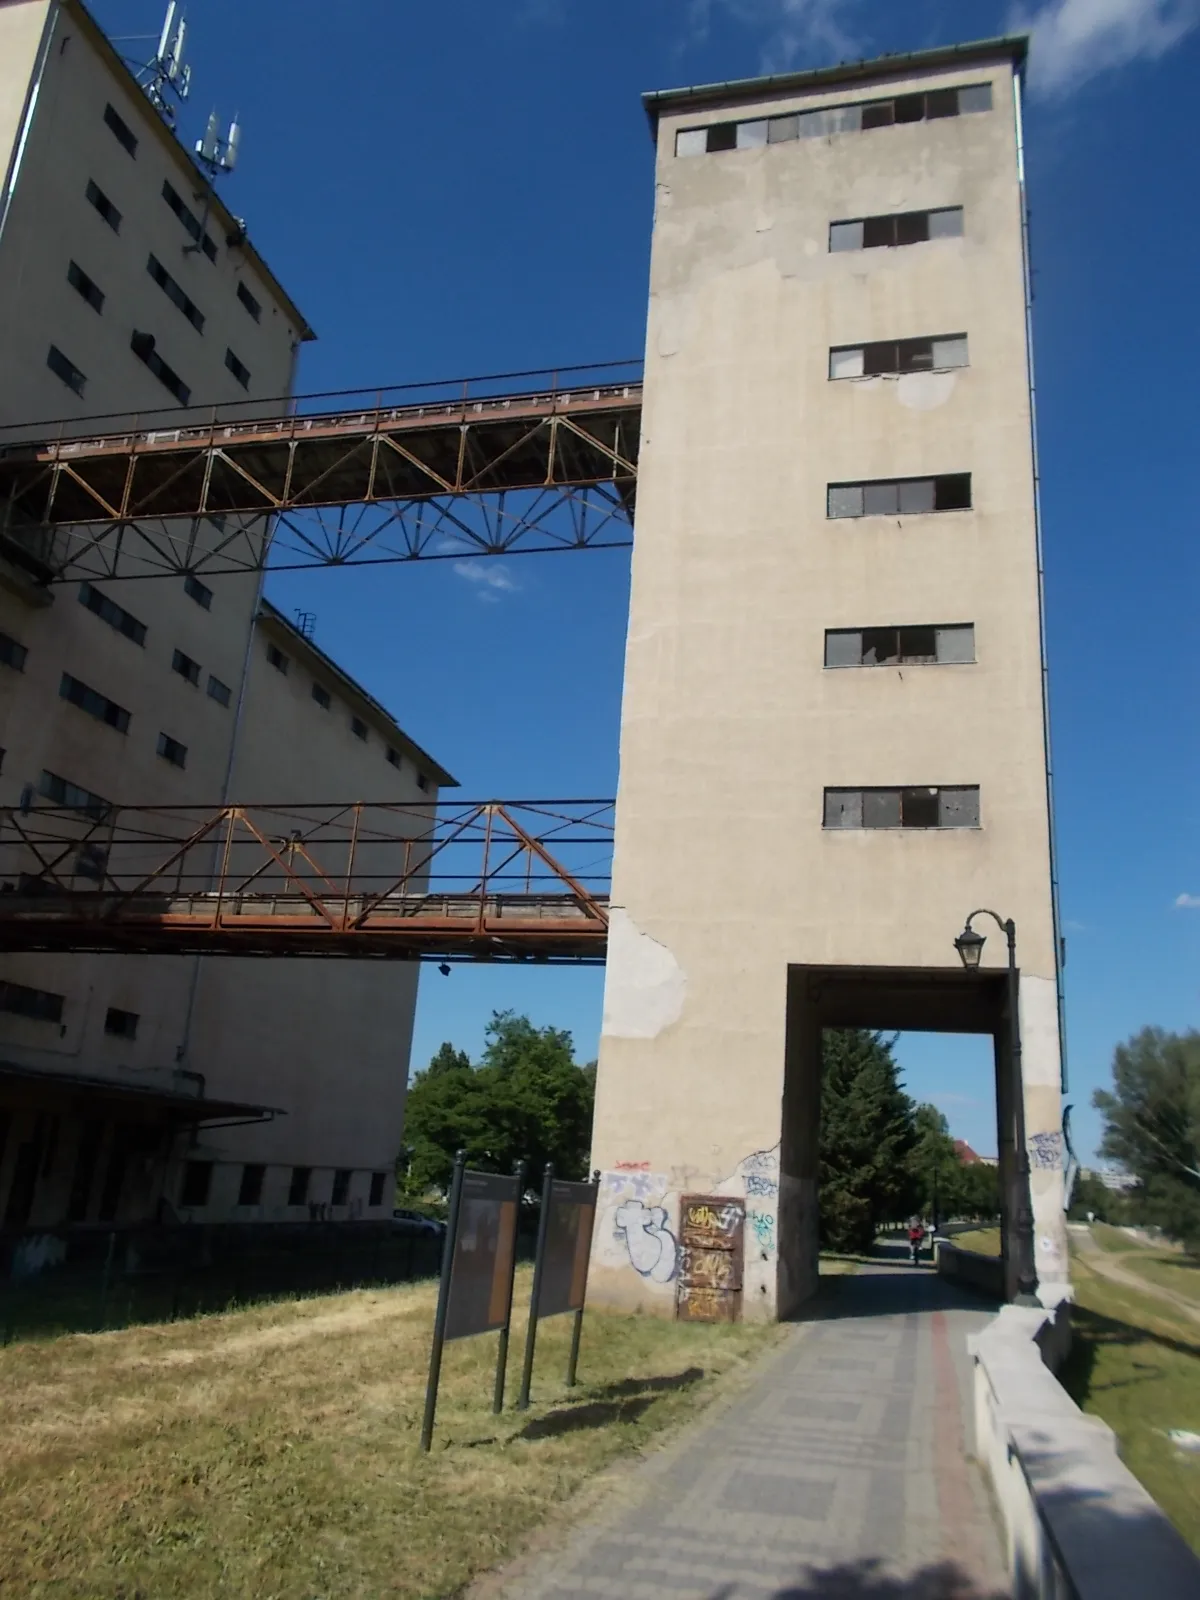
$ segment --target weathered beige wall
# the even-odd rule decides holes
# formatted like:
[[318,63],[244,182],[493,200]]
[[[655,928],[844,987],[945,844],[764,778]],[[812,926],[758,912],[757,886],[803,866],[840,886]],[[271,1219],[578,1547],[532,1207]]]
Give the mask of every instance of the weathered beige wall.
[[21,130],[28,113],[30,98],[51,0],[9,0],[0,4],[0,217],[3,213],[7,191],[16,178],[16,161]]
[[[788,963],[937,967],[957,964],[951,941],[974,906],[992,903],[1020,927],[1030,1132],[1058,1130],[1058,1053],[1020,208],[1010,66],[997,63],[756,104],[749,95],[716,112],[662,118],[659,135],[644,418],[623,713],[613,904],[593,1160],[606,1172],[592,1283],[596,1298],[670,1311],[674,1285],[631,1268],[630,1225],[665,1242],[682,1189],[745,1194],[759,1252],[746,1281],[746,1314],[770,1315],[776,1306],[779,1180],[792,1234],[814,1239],[811,1174],[779,1171]],[[992,112],[725,153],[675,158],[676,128],[985,79],[995,84]],[[981,828],[968,831],[824,831],[825,786],[980,784]],[[826,627],[971,621],[976,625],[976,664],[826,671],[822,662]],[[824,513],[828,482],[971,471],[973,511],[831,522]],[[963,330],[969,335],[969,369],[894,379],[829,382],[829,346]],[[831,220],[952,205],[965,206],[965,236],[902,248],[829,253]],[[1043,1266],[1063,1271],[1061,1224],[1050,1171],[1039,1177]],[[993,932],[984,961],[1003,964],[1002,938]]]

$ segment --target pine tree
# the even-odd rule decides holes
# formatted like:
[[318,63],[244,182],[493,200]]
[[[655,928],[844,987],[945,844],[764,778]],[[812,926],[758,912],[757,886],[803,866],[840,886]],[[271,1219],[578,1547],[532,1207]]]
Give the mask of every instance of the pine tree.
[[911,1156],[916,1140],[912,1103],[901,1087],[898,1068],[891,1051],[894,1041],[867,1030],[827,1030],[824,1035],[820,1146],[820,1217],[822,1245],[835,1249],[857,1251],[868,1250],[881,1223],[902,1216],[912,1204]]

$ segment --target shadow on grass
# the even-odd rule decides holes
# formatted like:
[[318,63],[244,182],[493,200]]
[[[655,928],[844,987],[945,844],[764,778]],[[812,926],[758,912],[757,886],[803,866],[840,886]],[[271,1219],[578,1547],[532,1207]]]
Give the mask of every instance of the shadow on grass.
[[643,1378],[628,1378],[593,1391],[599,1398],[574,1406],[562,1407],[528,1423],[515,1437],[528,1440],[552,1437],[576,1431],[636,1421],[661,1393],[682,1391],[704,1379],[705,1369],[690,1366],[681,1373]]
[[[1082,1406],[1091,1394],[1095,1368],[1101,1347],[1148,1344],[1182,1355],[1200,1358],[1200,1345],[1158,1333],[1148,1328],[1132,1325],[1076,1305],[1072,1310],[1073,1339],[1070,1352],[1059,1374],[1060,1382],[1074,1401]],[[1130,1386],[1140,1380],[1134,1379],[1121,1386]],[[1109,1382],[1106,1388],[1119,1386]]]
[[[957,1563],[945,1562],[923,1568],[909,1576],[895,1577],[882,1572],[878,1560],[866,1560],[812,1570],[801,1581],[773,1590],[769,1600],[1007,1600],[1009,1590],[981,1589]],[[705,1600],[730,1600],[738,1593],[739,1585],[727,1584],[712,1590]]]

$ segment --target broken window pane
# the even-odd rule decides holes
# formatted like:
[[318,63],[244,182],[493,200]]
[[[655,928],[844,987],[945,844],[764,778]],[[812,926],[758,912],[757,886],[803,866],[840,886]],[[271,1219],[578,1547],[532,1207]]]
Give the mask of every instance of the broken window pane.
[[863,105],[862,110],[861,128],[865,130],[892,125],[894,119],[893,102],[889,101],[883,101],[872,104]]
[[825,637],[825,667],[837,667],[858,666],[862,664],[863,648],[863,636],[860,630],[827,630]]
[[895,663],[897,659],[897,630],[893,627],[864,629],[862,633],[862,666],[872,666]]
[[928,238],[956,237],[963,235],[963,207],[955,207],[935,210],[928,213]]
[[760,147],[766,145],[768,137],[768,124],[766,120],[757,120],[736,124],[736,146],[740,149]]
[[907,626],[899,629],[899,655],[902,662],[921,663],[931,663],[937,661],[936,630],[930,626]]
[[933,511],[935,507],[934,479],[915,479],[900,482],[899,489],[900,513],[905,514],[919,514]]
[[831,223],[829,248],[831,252],[863,249],[864,233],[864,225],[862,221]]
[[693,129],[681,130],[677,133],[675,152],[677,157],[691,156],[705,153],[707,149],[707,129]]
[[896,372],[896,344],[890,341],[870,344],[863,348],[863,375],[875,375]]
[[830,367],[829,374],[831,379],[858,377],[863,375],[864,367],[864,353],[861,347],[830,350]]
[[962,113],[988,111],[992,109],[992,87],[990,83],[962,87],[958,91],[958,101],[959,109]]
[[939,663],[952,663],[975,662],[974,633],[973,624],[940,627],[936,629],[936,658]]
[[925,116],[925,94],[915,93],[898,97],[894,103],[894,119],[897,124],[920,122]]
[[935,479],[935,509],[939,511],[958,509],[969,509],[972,503],[971,496],[971,474],[946,474]]
[[896,244],[907,245],[927,240],[931,235],[929,214],[925,212],[901,213],[894,219],[896,230]]
[[863,824],[863,796],[861,791],[841,789],[826,789],[824,799],[824,827],[829,828],[860,828]]
[[829,485],[827,493],[827,514],[829,518],[859,517],[863,515],[863,487],[859,485]]
[[866,483],[863,487],[863,515],[894,515],[900,512],[898,486],[895,482]]
[[978,786],[942,788],[939,792],[939,825],[943,827],[959,827],[974,828],[979,826],[979,791]]
[[938,789],[921,787],[903,789],[900,795],[902,825],[906,828],[936,828],[939,822]]
[[863,828],[893,828],[901,826],[902,821],[900,793],[896,790],[877,789],[863,791],[862,824]]
[[919,338],[899,341],[898,347],[897,370],[901,373],[928,370],[933,366],[933,341],[928,338]]
[[959,115],[959,91],[952,89],[942,89],[926,92],[925,117],[930,120]]
[[709,153],[736,149],[737,143],[737,124],[731,122],[710,126],[707,130],[707,149]]
[[931,340],[933,369],[946,369],[968,366],[968,344],[966,335]]
[[896,219],[893,215],[866,218],[863,222],[862,248],[890,247],[896,243]]
[[768,129],[768,142],[772,144],[795,140],[799,135],[799,117],[795,115],[770,118]]

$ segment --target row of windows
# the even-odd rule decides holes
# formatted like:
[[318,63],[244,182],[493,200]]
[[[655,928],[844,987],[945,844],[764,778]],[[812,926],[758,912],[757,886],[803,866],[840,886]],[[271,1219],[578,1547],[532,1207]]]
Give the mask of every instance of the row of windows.
[[919,211],[885,214],[832,222],[829,231],[829,252],[839,252],[875,248],[906,246],[941,238],[960,237],[964,231],[964,209],[960,206]]
[[[60,697],[122,734],[128,733],[132,714],[126,709],[65,671],[60,682]],[[157,744],[158,755],[179,768],[186,767],[187,747],[165,732],[159,732]]]
[[[131,336],[130,348],[182,407],[189,404],[191,389],[157,351],[155,335],[135,329]],[[47,367],[74,392],[83,397],[88,377],[57,345],[51,344],[48,351]],[[224,364],[243,388],[248,389],[251,379],[250,371],[231,349],[226,348]],[[204,319],[180,289],[178,293],[196,315],[188,318],[199,326]],[[81,272],[77,275],[103,304],[104,296]],[[90,303],[97,304],[88,292],[79,288]],[[164,274],[175,290],[179,288],[169,276]],[[76,282],[68,272],[69,281]]]
[[[81,584],[78,597],[82,604],[116,630],[140,646],[144,646],[148,627],[131,613],[86,581]],[[200,685],[201,666],[177,648],[173,653],[172,668],[194,686]],[[207,682],[207,695],[227,708],[231,703],[232,689],[210,673]],[[208,610],[211,606],[212,592],[189,575],[185,580],[185,592]]]
[[979,828],[979,786],[921,787],[827,788],[824,792],[824,811],[823,826],[827,829],[894,828]]
[[[205,1207],[209,1201],[214,1164],[210,1161],[192,1160],[184,1164],[180,1192],[180,1205],[186,1207]],[[238,1206],[256,1206],[261,1204],[267,1165],[260,1163],[247,1163],[242,1168],[237,1202]],[[287,1205],[302,1206],[308,1204],[313,1168],[296,1166],[291,1169]],[[335,1169],[329,1203],[338,1208],[347,1204],[354,1169]],[[384,1204],[388,1173],[376,1171],[371,1174],[368,1206],[374,1208]]]
[[974,624],[918,625],[826,630],[825,636],[825,667],[849,667],[914,664],[959,664],[975,662]]
[[679,157],[739,149],[755,148],[799,139],[819,137],[988,111],[992,108],[992,89],[989,83],[900,95],[892,98],[831,106],[808,112],[790,113],[736,122],[726,122],[678,131],[674,153]]
[[[0,1011],[34,1020],[60,1025],[66,998],[64,995],[0,979]],[[106,1034],[131,1040],[136,1038],[139,1015],[116,1007],[108,1007],[104,1027]]]
[[831,380],[918,372],[950,370],[968,366],[968,342],[966,333],[874,342],[869,344],[831,348],[829,354],[829,376]]
[[110,803],[104,798],[56,774],[43,770],[39,783],[39,793],[54,805],[79,811],[102,821],[108,814]]
[[881,515],[906,515],[971,509],[972,503],[971,473],[941,475],[934,477],[833,484],[827,485],[827,518],[834,519]]

